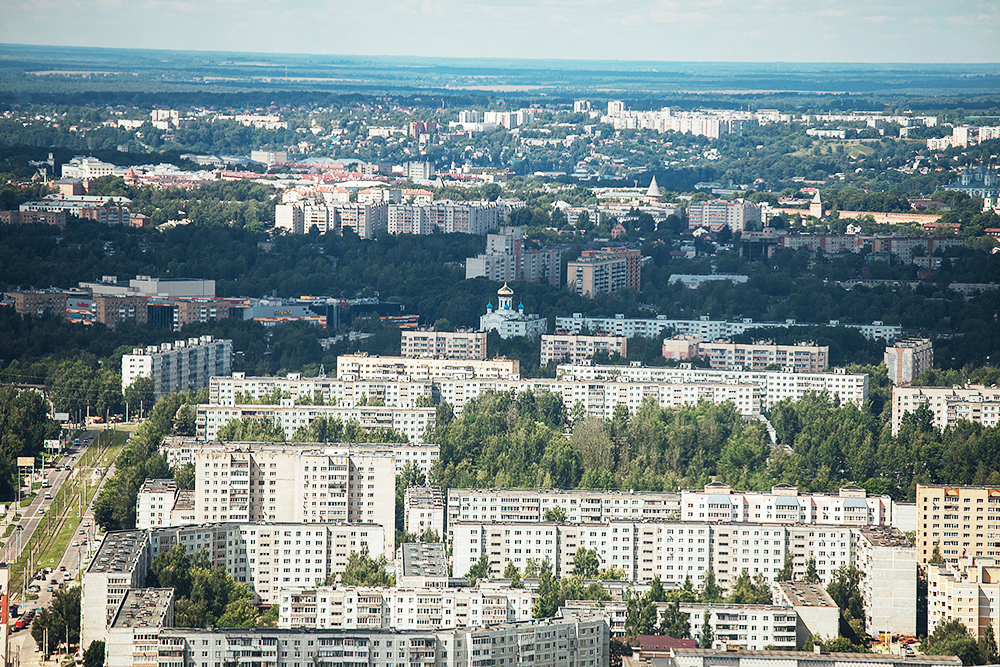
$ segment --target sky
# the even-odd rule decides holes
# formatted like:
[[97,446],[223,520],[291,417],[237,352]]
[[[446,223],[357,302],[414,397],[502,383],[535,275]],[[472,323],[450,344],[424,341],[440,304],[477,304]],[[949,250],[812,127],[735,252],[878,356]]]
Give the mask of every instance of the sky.
[[1000,55],[1000,0],[262,0],[0,0],[0,43],[223,51],[446,57],[493,57],[675,61],[964,63],[999,63]]

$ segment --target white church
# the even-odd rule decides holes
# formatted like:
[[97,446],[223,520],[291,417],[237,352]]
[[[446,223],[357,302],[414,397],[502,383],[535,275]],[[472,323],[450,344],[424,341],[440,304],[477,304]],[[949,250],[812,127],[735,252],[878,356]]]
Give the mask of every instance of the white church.
[[497,292],[498,304],[495,309],[491,301],[487,305],[487,311],[480,319],[480,331],[497,331],[503,339],[525,337],[531,340],[539,339],[542,334],[547,333],[547,321],[536,314],[525,314],[523,302],[514,310],[513,303],[513,290],[505,283]]

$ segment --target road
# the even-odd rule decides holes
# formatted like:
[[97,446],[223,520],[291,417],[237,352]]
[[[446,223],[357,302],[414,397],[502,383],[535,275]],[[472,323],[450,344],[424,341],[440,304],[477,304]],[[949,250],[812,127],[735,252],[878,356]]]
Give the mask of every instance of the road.
[[[81,578],[80,570],[87,565],[87,545],[89,541],[99,539],[98,528],[94,520],[92,508],[87,506],[79,529],[62,557],[60,564],[71,577],[71,582],[78,584]],[[38,584],[41,589],[36,600],[24,602],[21,596],[22,591],[13,592],[12,602],[22,602],[19,614],[31,608],[40,609],[46,607],[51,601],[56,590],[64,584],[64,572],[57,567],[44,580],[34,579],[26,584]],[[16,558],[15,551],[21,551],[42,518],[38,511],[42,507],[49,507],[51,501],[43,498],[43,494],[39,494],[27,508],[23,508],[20,524],[24,526],[20,541],[17,541],[17,530],[11,534],[9,544],[11,557]],[[71,471],[59,470],[49,472],[50,491],[53,496],[69,477],[78,473],[76,466],[87,447],[91,445],[100,431],[88,430],[80,436],[81,446],[70,448],[66,453],[71,459]],[[10,639],[11,655],[20,657],[19,667],[40,667],[40,655],[36,650],[36,644],[29,629],[11,633]],[[113,464],[104,476],[95,474],[91,482],[101,481],[101,485],[113,475]],[[52,579],[58,580],[53,584]],[[51,586],[52,592],[47,590]]]

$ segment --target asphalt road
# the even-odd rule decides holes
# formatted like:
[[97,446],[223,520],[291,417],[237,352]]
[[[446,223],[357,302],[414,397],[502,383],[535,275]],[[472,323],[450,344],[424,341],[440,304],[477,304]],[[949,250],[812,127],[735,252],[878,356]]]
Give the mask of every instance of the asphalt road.
[[[19,614],[31,609],[41,609],[50,604],[55,591],[67,584],[78,585],[81,578],[80,570],[87,565],[87,545],[90,540],[96,540],[98,531],[91,508],[87,507],[79,529],[62,557],[60,564],[72,577],[71,582],[64,582],[63,572],[56,568],[44,580],[32,579],[27,585],[36,584],[41,588],[37,600],[23,601],[23,591],[13,591],[12,602],[20,605]],[[11,535],[4,551],[7,558],[16,559],[44,516],[38,513],[42,507],[48,508],[52,500],[45,500],[43,490],[27,508],[21,508],[22,519],[17,524],[24,527],[18,542],[17,529]],[[80,436],[81,445],[67,450],[68,459],[62,459],[72,467],[69,471],[62,469],[49,471],[47,477],[50,483],[49,491],[53,497],[69,477],[78,474],[76,467],[81,456],[92,443],[99,430],[88,430]],[[19,658],[21,667],[36,667],[40,665],[40,653],[36,652],[36,645],[28,628],[10,634],[11,657]],[[113,466],[102,479],[109,479],[113,471]],[[91,482],[99,481],[96,473]],[[40,566],[36,565],[34,569],[36,573]],[[46,589],[50,586],[54,589],[50,592]],[[56,579],[57,583],[53,584],[51,579]]]

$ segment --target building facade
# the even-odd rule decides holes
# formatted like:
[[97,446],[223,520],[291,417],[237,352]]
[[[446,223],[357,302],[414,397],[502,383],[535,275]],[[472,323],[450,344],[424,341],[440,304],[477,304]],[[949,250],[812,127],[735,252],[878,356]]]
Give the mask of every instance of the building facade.
[[568,262],[566,284],[570,290],[581,296],[592,297],[598,293],[609,293],[625,288],[640,290],[641,251],[622,248],[605,248],[598,250],[584,250],[578,259]]
[[688,208],[689,228],[704,227],[713,232],[718,232],[727,227],[733,232],[743,232],[750,224],[761,221],[760,206],[750,202],[739,200],[715,200],[703,202],[692,202]]
[[174,507],[178,492],[174,479],[147,479],[142,484],[137,495],[136,520],[136,529],[145,529],[162,526],[175,525],[171,521],[171,513]]
[[770,366],[779,366],[785,371],[818,373],[827,369],[829,358],[829,347],[806,343],[798,343],[794,345],[781,345],[765,342],[746,344],[716,341],[698,344],[698,354],[706,358],[713,369],[739,369],[762,370]]
[[933,425],[938,429],[953,428],[962,420],[978,423],[988,427],[1000,424],[1000,388],[969,384],[964,386],[944,387],[920,386],[894,386],[892,390],[892,405],[891,426],[893,435],[898,433],[904,417],[907,413],[913,413],[924,407],[931,412]]
[[211,336],[202,336],[144,348],[135,348],[132,353],[122,356],[122,388],[123,392],[140,377],[152,378],[153,382],[154,399],[175,392],[189,392],[208,387],[211,377],[230,375],[233,353],[231,340],[216,340]]
[[866,627],[869,634],[877,637],[881,632],[893,635],[916,635],[917,585],[916,547],[902,532],[894,528],[873,526],[859,529],[856,533],[855,548],[855,565],[864,574],[860,582],[866,617]]
[[886,347],[884,354],[884,361],[886,365],[889,379],[895,385],[908,384],[919,378],[921,374],[933,367],[933,350],[931,341],[927,339],[907,338]]
[[201,522],[257,522],[323,523],[328,522],[371,523],[386,527],[385,553],[392,554],[394,549],[395,503],[395,462],[393,456],[375,455],[340,455],[320,449],[304,450],[300,447],[258,445],[254,446],[206,446],[195,453],[195,514]]
[[791,320],[780,322],[755,322],[749,318],[738,321],[713,320],[706,316],[693,320],[673,319],[661,315],[654,318],[626,318],[622,314],[611,317],[586,317],[581,313],[575,313],[571,316],[555,318],[556,330],[579,333],[585,329],[591,332],[630,337],[640,336],[648,338],[659,338],[664,331],[671,329],[677,335],[698,335],[703,340],[725,339],[742,333],[764,329],[786,329],[798,327],[839,326],[856,329],[868,340],[880,339],[893,340],[901,335],[901,327],[876,321],[871,324],[842,324],[836,319],[824,324],[802,323]]
[[916,489],[917,521],[916,545],[917,563],[926,566],[937,548],[945,562],[955,564],[963,557],[990,558],[1000,557],[1000,487],[928,485],[918,484]]
[[271,423],[284,430],[286,439],[292,440],[299,429],[308,426],[318,418],[338,420],[344,425],[353,422],[368,432],[391,429],[405,436],[410,443],[421,444],[428,428],[433,427],[437,410],[432,407],[403,408],[386,406],[358,405],[351,407],[324,405],[295,405],[289,400],[284,400],[282,405],[241,405],[225,406],[202,404],[197,407],[196,425],[198,438],[211,441],[216,440],[220,429],[233,420],[261,420]]
[[569,334],[546,334],[541,337],[541,351],[540,364],[545,365],[552,361],[576,364],[581,364],[593,360],[594,355],[601,352],[611,355],[616,354],[623,358],[627,356],[627,338],[620,336]]
[[486,332],[461,330],[452,332],[421,329],[419,330],[402,330],[401,349],[401,356],[408,357],[434,357],[463,360],[471,359],[480,360],[486,360]]

